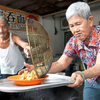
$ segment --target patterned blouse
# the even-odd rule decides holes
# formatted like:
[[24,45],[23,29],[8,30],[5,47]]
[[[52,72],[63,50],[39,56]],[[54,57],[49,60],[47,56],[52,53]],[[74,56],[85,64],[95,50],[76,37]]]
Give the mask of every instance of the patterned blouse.
[[[100,26],[98,25],[96,25],[92,27],[92,31],[90,35],[90,39],[88,47],[86,47],[84,43],[82,42],[84,41],[79,40],[75,37],[74,36],[70,38],[70,39],[67,43],[65,47],[65,49],[63,53],[63,55],[66,55],[70,57],[74,57],[76,54],[80,57],[84,64],[85,63],[87,66],[87,68],[93,67],[95,65],[96,61],[96,57],[98,52],[100,53]],[[96,82],[96,78],[97,80],[98,76],[95,77],[90,79],[86,79],[91,83],[91,85],[95,86],[97,84]]]

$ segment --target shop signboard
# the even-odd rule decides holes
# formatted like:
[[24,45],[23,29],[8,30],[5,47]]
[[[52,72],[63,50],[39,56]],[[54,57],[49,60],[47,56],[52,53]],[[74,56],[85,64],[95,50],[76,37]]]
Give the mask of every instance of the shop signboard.
[[8,21],[10,25],[10,30],[24,31],[26,31],[26,19],[28,18],[32,18],[38,21],[39,21],[39,15],[34,14],[25,12],[20,10],[14,9],[8,7],[2,6],[0,4],[0,16],[4,16]]

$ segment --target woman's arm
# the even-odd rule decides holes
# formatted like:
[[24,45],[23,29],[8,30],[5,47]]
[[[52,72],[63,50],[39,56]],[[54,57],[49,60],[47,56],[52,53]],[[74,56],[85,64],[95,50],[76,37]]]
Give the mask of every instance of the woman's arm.
[[[85,79],[92,78],[100,75],[100,53],[97,54],[96,64],[92,67],[86,70],[82,71],[83,74]],[[83,81],[83,77],[82,74],[78,72],[73,72],[75,73],[72,73],[70,81],[71,80],[76,80],[74,84],[67,85],[70,87],[74,87],[78,86],[78,87],[82,85],[84,80]]]
[[96,76],[100,75],[100,53],[97,54],[96,64],[92,67],[84,71],[83,71],[85,78],[85,79],[92,78]]
[[[58,61],[52,63],[51,69],[50,69],[49,73],[54,73],[59,72],[63,70],[68,67],[68,65],[72,62],[73,58],[71,58],[65,55],[62,55],[59,59]],[[25,71],[24,70],[30,71],[33,70],[34,67],[32,67],[34,66],[26,63],[23,64],[27,67],[26,68],[20,71],[19,74],[21,74]]]
[[50,68],[49,73],[54,73],[59,72],[67,68],[72,61],[74,59],[65,55],[62,55],[58,60],[58,61],[52,63],[51,70]]

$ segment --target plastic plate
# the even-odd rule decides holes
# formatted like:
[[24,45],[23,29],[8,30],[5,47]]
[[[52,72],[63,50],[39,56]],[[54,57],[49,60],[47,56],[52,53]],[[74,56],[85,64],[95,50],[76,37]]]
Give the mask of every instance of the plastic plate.
[[30,80],[19,80],[20,75],[15,75],[13,76],[9,76],[7,79],[14,81],[16,84],[21,85],[34,85],[39,84],[45,79],[50,76],[46,75],[42,78]]

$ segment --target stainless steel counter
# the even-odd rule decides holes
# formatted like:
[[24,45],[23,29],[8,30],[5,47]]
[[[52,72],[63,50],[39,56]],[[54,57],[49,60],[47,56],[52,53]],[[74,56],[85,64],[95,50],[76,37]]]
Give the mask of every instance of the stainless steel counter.
[[48,78],[44,80],[41,84],[29,86],[21,86],[14,83],[16,82],[12,81],[11,81],[7,79],[1,79],[0,82],[0,91],[3,92],[11,92],[9,93],[14,92],[12,93],[18,92],[16,93],[21,92],[25,92],[30,91],[43,89],[57,87],[61,86],[65,86],[71,83],[74,83],[74,81],[69,81],[69,78],[71,77],[67,76],[54,74],[47,74],[50,76]]

